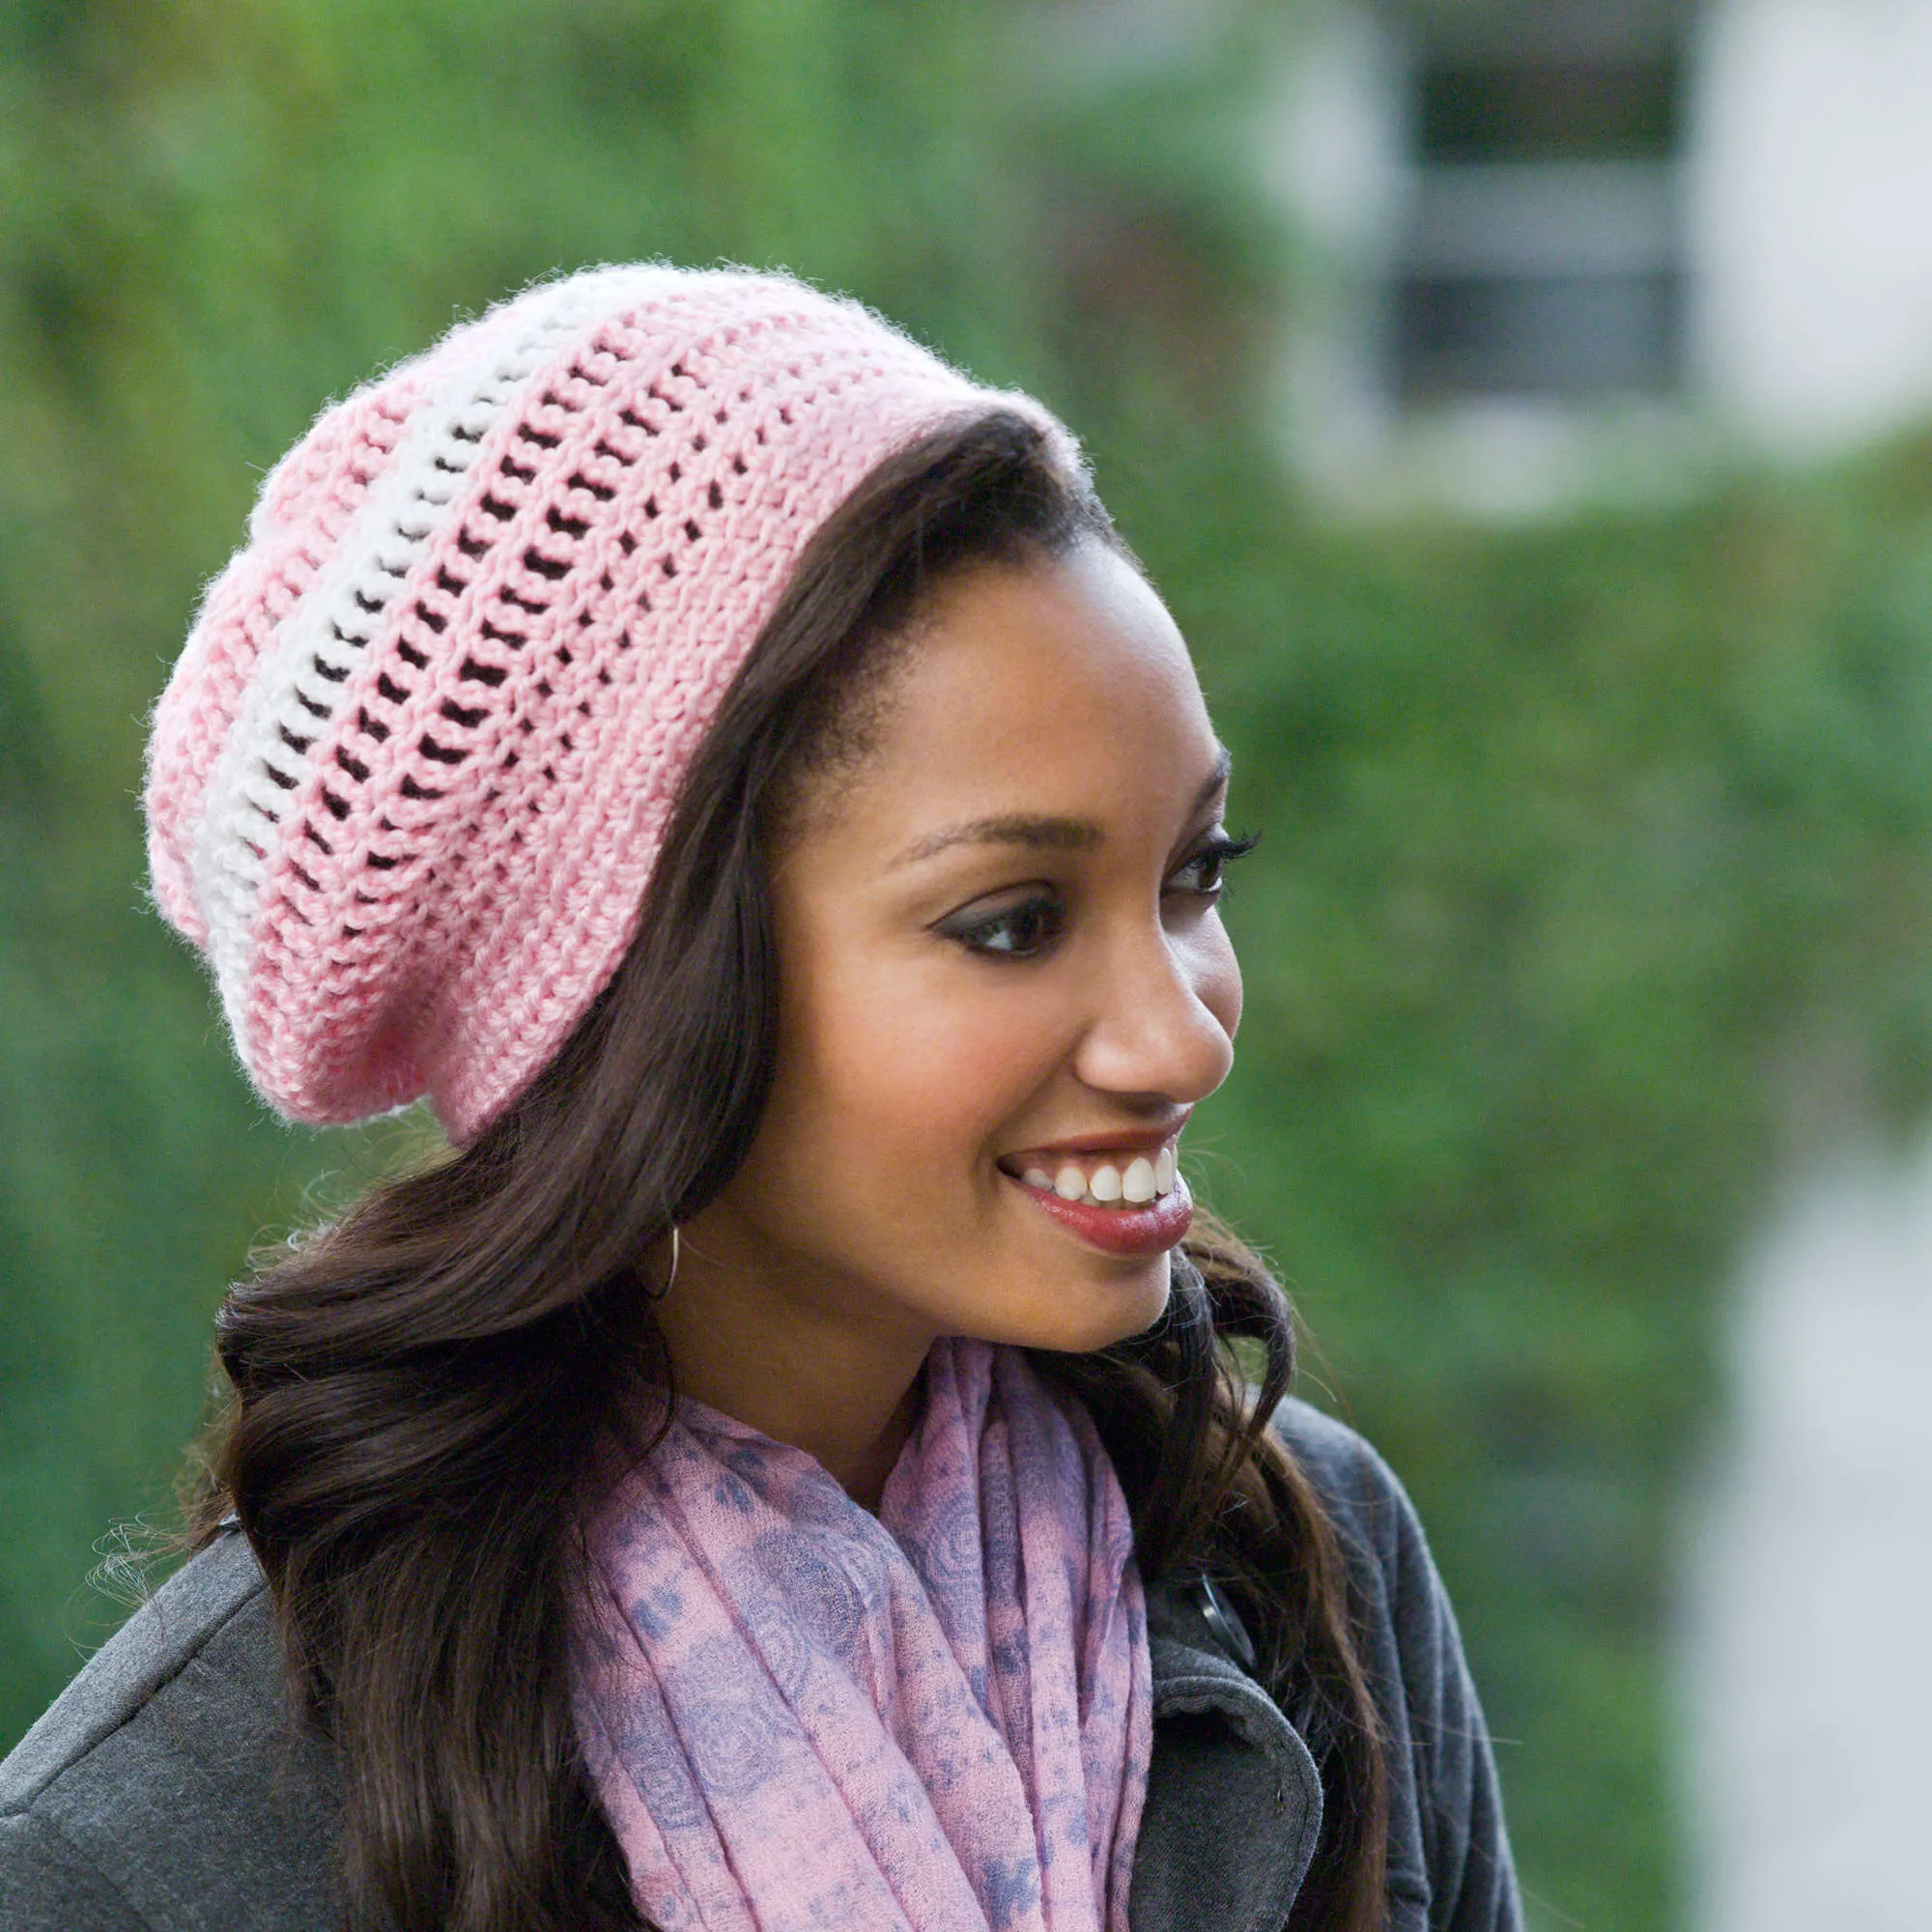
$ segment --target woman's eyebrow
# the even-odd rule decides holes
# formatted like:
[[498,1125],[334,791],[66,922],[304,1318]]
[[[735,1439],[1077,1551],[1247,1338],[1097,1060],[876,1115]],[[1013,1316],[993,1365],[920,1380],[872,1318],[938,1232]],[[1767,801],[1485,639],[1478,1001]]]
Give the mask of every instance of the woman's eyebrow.
[[[1072,851],[1093,849],[1104,842],[1105,832],[1096,821],[1072,817],[1005,814],[941,827],[899,854],[891,864],[894,869],[929,859],[957,845],[1015,845],[1034,850]],[[1227,748],[1220,746],[1213,770],[1196,795],[1194,810],[1197,815],[1227,786],[1233,759]]]
[[941,827],[904,851],[892,862],[894,868],[927,860],[958,844],[1017,845],[1032,849],[1064,851],[1090,849],[1103,843],[1104,832],[1095,821],[1075,818],[1008,814]]
[[1215,763],[1209,776],[1196,796],[1195,809],[1197,813],[1228,786],[1232,774],[1233,758],[1231,751],[1224,745],[1217,745]]

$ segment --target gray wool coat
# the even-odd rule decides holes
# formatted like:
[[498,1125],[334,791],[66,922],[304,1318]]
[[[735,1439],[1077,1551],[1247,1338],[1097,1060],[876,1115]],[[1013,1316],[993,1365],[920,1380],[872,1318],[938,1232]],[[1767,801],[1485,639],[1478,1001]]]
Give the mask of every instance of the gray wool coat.
[[[284,1700],[278,1637],[263,1575],[244,1538],[229,1534],[186,1563],[90,1662],[0,1768],[0,1932],[325,1932],[341,1918],[333,1864],[340,1797],[328,1747],[292,1722]],[[1383,1462],[1355,1434],[1293,1401],[1275,1419],[1331,1511],[1368,1611],[1367,1658],[1388,1732],[1391,1799],[1389,1882],[1391,1932],[1517,1932],[1519,1908],[1490,1746],[1448,1604],[1409,1502]],[[1188,1579],[1150,1594],[1155,1744],[1130,1896],[1131,1932],[1279,1932],[1289,1924],[1321,1830],[1322,1788],[1307,1745],[1242,1665],[1246,1637],[1212,1592]]]

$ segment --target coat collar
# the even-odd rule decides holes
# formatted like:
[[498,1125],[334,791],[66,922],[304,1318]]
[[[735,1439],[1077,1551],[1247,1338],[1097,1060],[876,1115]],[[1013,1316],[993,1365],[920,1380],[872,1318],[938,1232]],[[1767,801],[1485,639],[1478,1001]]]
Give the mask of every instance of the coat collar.
[[1263,1689],[1226,1655],[1227,1639],[1197,1601],[1195,1579],[1181,1578],[1157,1585],[1147,1594],[1154,1730],[1147,1803],[1135,1854],[1128,1910],[1130,1932],[1272,1932],[1286,1923],[1314,1854],[1323,1811],[1319,1773],[1305,1743]]

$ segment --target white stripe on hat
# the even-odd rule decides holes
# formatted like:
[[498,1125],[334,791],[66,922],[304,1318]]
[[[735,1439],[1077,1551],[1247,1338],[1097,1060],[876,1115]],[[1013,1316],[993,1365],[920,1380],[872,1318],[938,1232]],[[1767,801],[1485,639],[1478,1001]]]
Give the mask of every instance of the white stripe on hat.
[[262,882],[282,840],[288,802],[308,778],[313,759],[297,743],[330,737],[347,708],[353,675],[402,582],[448,520],[481,446],[530,378],[573,332],[652,292],[668,270],[615,269],[537,288],[474,326],[473,344],[413,413],[387,468],[376,478],[335,551],[287,615],[255,669],[210,781],[192,850],[193,885],[223,1006],[238,1042],[243,1042]]

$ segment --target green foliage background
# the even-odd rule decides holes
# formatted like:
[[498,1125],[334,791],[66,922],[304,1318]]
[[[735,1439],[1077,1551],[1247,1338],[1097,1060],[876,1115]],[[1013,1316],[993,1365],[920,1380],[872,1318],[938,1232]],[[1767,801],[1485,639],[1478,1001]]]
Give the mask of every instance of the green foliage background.
[[1239,1071],[1201,1124],[1208,1187],[1280,1259],[1315,1332],[1317,1392],[1369,1431],[1418,1494],[1498,1730],[1516,1834],[1540,1922],[1661,1932],[1684,1918],[1666,1695],[1672,1488],[1714,1410],[1713,1314],[1736,1241],[1802,1135],[1840,1113],[1904,1119],[1921,1106],[1932,1051],[1925,746],[1932,738],[1932,446],[1913,441],[1831,477],[1731,479],[1688,511],[1594,515],[1514,533],[1432,523],[1340,530],[1297,509],[1262,433],[1266,346],[1297,265],[1241,184],[1243,92],[1268,46],[1264,9],[1151,66],[1074,44],[1071,18],[998,5],[828,0],[0,0],[0,1746],[20,1733],[115,1615],[81,1580],[112,1521],[158,1512],[203,1405],[209,1315],[253,1240],[307,1213],[316,1177],[369,1172],[383,1142],[293,1134],[263,1116],[236,1074],[197,968],[142,905],[137,793],[144,721],[205,582],[239,536],[257,481],[322,402],[535,274],[602,258],[775,261],[862,295],[987,378],[1034,387],[1089,437],[1103,490],[1190,634],[1238,765],[1236,815],[1266,830],[1233,910],[1250,981]]

